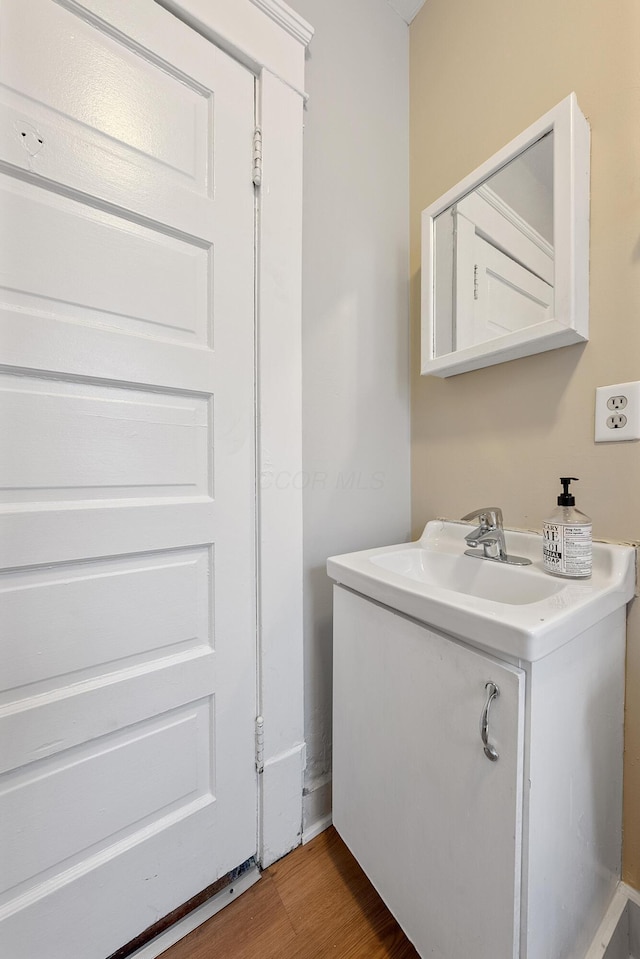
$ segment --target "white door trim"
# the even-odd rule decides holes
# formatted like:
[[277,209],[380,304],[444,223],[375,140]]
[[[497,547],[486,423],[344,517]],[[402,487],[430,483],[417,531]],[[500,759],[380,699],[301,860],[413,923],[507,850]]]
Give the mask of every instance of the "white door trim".
[[258,76],[265,69],[304,97],[304,54],[314,30],[282,0],[216,0],[215,10],[209,0],[154,0],[159,4],[254,71]]
[[254,70],[258,81],[258,114],[263,136],[263,173],[258,205],[257,256],[257,459],[259,475],[257,513],[258,605],[258,699],[264,720],[264,764],[259,793],[258,856],[265,867],[299,844],[302,831],[302,793],[305,756],[303,699],[302,514],[301,341],[302,149],[305,49],[314,31],[281,0],[165,0],[155,1]]

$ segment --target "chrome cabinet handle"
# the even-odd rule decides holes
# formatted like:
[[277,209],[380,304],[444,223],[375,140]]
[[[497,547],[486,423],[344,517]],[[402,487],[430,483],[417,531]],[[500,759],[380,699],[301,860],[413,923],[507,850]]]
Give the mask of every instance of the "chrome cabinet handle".
[[480,725],[480,731],[485,755],[490,761],[495,762],[499,759],[499,755],[494,746],[489,743],[489,713],[491,704],[500,694],[499,687],[491,681],[486,683],[485,688],[487,692],[487,697],[482,714]]

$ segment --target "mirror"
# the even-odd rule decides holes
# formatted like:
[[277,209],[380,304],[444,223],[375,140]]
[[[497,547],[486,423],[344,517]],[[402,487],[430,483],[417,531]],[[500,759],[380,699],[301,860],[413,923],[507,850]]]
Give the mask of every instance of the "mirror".
[[423,212],[422,289],[422,373],[444,377],[588,339],[589,128],[573,94]]

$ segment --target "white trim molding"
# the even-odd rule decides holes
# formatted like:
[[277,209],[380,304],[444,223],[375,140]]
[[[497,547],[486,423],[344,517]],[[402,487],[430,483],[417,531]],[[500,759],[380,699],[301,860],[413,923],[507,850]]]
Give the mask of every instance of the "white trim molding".
[[215,5],[209,0],[154,0],[193,29],[247,66],[258,76],[265,69],[304,97],[304,72],[306,47],[313,34],[313,29],[281,0],[215,0]]
[[302,488],[293,478],[302,475],[302,253],[302,161],[303,97],[264,69],[260,76],[260,124],[263,135],[263,160],[258,237],[258,313],[257,322],[258,390],[258,468],[260,480],[258,502],[259,638],[261,678],[259,708],[264,717],[265,769],[262,778],[262,831],[258,858],[265,867],[300,843],[302,826],[302,792],[304,761],[303,585]]
[[476,193],[498,212],[500,216],[510,223],[524,236],[553,261],[554,255],[554,246],[539,233],[521,216],[487,185],[483,184],[477,188]]
[[[611,956],[610,943],[613,949],[613,941],[622,933],[624,938],[628,932],[632,934],[635,940],[640,939],[640,893],[623,882],[619,882],[607,911],[586,954],[585,959],[616,959],[623,954],[616,949],[615,954]],[[624,922],[628,925],[628,930],[620,928]],[[626,950],[625,959],[630,954]]]
[[302,844],[305,845],[311,841],[332,825],[332,814],[329,814],[309,825],[308,827],[304,829],[302,839]]
[[304,45],[308,45],[313,35],[313,28],[294,10],[281,0],[251,0],[254,4],[289,33],[293,37]]
[[306,783],[303,793],[303,826],[302,841],[304,845],[332,824],[332,776],[329,772]]
[[300,844],[302,831],[304,744],[303,673],[303,616],[302,487],[293,480],[302,474],[301,378],[302,374],[301,310],[302,236],[302,151],[305,48],[314,31],[280,0],[158,0],[159,4],[256,73],[256,123],[262,131],[262,177],[257,199],[256,339],[257,415],[258,698],[257,710],[264,718],[264,770],[259,776],[257,857],[265,867]]

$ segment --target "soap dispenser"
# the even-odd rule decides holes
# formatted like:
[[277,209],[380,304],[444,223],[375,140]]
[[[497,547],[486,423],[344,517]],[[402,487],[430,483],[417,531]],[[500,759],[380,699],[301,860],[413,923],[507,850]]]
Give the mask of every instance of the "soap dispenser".
[[544,569],[554,575],[579,579],[590,577],[592,572],[592,520],[575,507],[575,498],[569,491],[569,485],[578,478],[566,477],[560,479],[564,491],[557,498],[558,506],[543,525],[543,555]]

